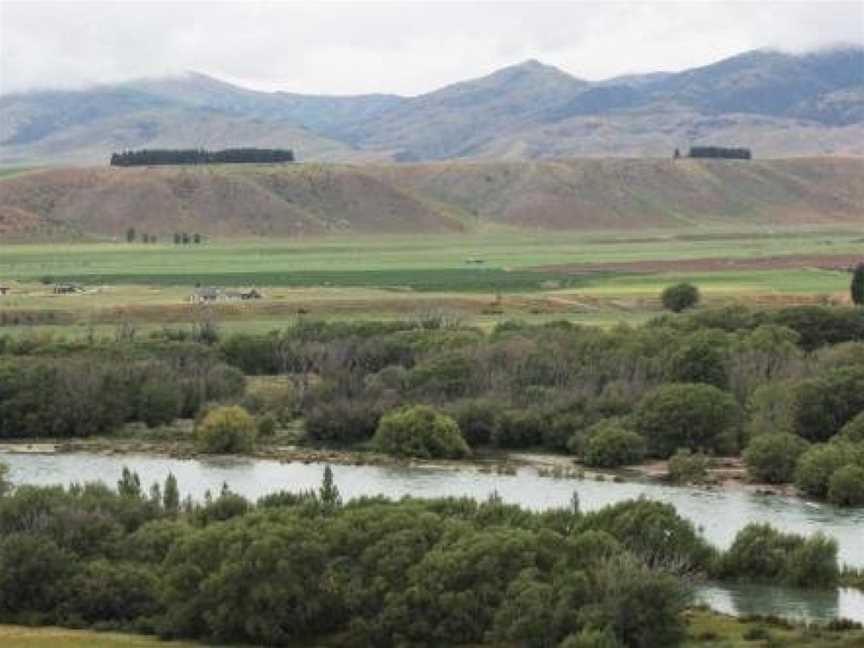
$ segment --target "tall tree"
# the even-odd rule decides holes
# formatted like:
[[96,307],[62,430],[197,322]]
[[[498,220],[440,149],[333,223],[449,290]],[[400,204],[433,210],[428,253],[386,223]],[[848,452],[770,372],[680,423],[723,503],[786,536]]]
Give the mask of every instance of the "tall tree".
[[122,476],[117,485],[118,494],[125,496],[139,498],[141,495],[141,486],[140,479],[137,473],[130,470],[128,467],[124,466],[122,472]]
[[854,304],[859,306],[864,305],[864,262],[858,264],[854,270],[850,289],[851,293],[851,297]]
[[325,467],[322,484],[319,490],[319,497],[321,502],[328,508],[337,508],[341,506],[342,500],[339,490],[334,481],[332,469],[328,463]]
[[166,512],[172,515],[179,513],[180,499],[176,477],[170,472],[166,479],[163,492],[163,507]]

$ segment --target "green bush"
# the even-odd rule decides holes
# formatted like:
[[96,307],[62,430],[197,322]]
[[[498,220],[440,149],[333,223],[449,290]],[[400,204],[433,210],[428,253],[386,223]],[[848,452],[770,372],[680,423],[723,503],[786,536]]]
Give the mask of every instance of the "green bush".
[[500,406],[490,400],[466,400],[455,403],[449,410],[449,414],[456,421],[463,436],[469,446],[474,447],[488,445],[491,441],[496,428],[499,416]]
[[801,455],[795,470],[795,484],[797,488],[807,495],[818,498],[825,498],[828,494],[830,479],[838,469],[850,464],[864,465],[864,448],[852,444],[840,442],[814,445]]
[[668,382],[687,383],[702,383],[716,386],[721,389],[729,388],[729,373],[727,351],[727,339],[724,334],[711,331],[697,333],[688,337],[670,356],[667,367],[666,375]]
[[864,410],[864,367],[845,367],[828,371],[811,379],[803,381],[796,388],[791,406],[793,427],[795,432],[809,441],[826,441],[840,431],[843,426]]
[[756,436],[752,439],[744,452],[744,457],[749,474],[753,479],[770,483],[783,483],[792,481],[797,463],[800,457],[808,448],[808,443],[799,437],[788,433],[770,433]]
[[692,450],[727,450],[728,440],[737,434],[741,417],[740,409],[732,396],[711,385],[699,384],[672,384],[661,386],[649,393],[640,401],[634,416],[635,430],[647,439],[650,453],[660,457],[667,457],[680,447]]
[[864,506],[864,467],[853,465],[846,465],[836,470],[829,479],[827,497],[830,502],[839,506]]
[[863,411],[846,423],[840,431],[839,436],[842,439],[854,443],[864,443],[864,411]]
[[372,441],[375,448],[380,451],[398,456],[407,456],[425,458],[459,458],[468,455],[470,451],[455,421],[427,406],[418,405],[390,412],[382,417]]
[[275,434],[277,427],[277,419],[271,414],[266,414],[257,419],[257,431],[258,437],[271,437]]
[[335,398],[315,405],[306,413],[305,422],[306,435],[310,440],[331,442],[343,444],[351,444],[369,440],[374,434],[380,419],[380,411],[375,403],[362,399]]
[[748,525],[739,531],[731,547],[718,561],[718,569],[721,577],[745,580],[787,584],[802,587],[835,587],[839,577],[836,541],[819,534],[806,538],[800,535],[783,533],[767,525],[754,523]]
[[700,300],[700,295],[697,287],[688,283],[681,283],[667,287],[661,294],[661,301],[664,308],[673,312],[681,312],[698,304]]
[[668,477],[672,482],[681,484],[702,482],[707,478],[708,462],[708,458],[704,455],[700,453],[694,453],[688,449],[680,449],[669,459],[668,466]]
[[590,435],[586,443],[582,459],[587,466],[609,468],[642,462],[646,451],[646,444],[645,439],[635,432],[616,425],[609,425]]
[[248,452],[254,448],[257,430],[254,418],[244,409],[238,406],[215,407],[207,413],[196,427],[196,433],[202,448],[204,452],[215,453],[237,453]]
[[143,384],[139,389],[136,405],[136,418],[151,428],[171,423],[180,413],[181,405],[181,398],[177,391],[176,386],[168,382],[151,379]]
[[492,440],[494,445],[503,448],[529,448],[539,446],[542,442],[544,429],[546,424],[541,414],[531,409],[521,409],[519,410],[506,410],[501,413],[497,427],[493,434]]

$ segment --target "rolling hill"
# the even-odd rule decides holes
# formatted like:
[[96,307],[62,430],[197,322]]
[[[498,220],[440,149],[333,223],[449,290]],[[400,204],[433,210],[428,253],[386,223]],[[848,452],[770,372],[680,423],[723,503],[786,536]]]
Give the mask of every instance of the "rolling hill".
[[585,82],[557,68],[532,60],[414,97],[380,94],[356,96],[320,96],[249,90],[195,72],[171,78],[140,80],[73,91],[47,91],[0,95],[0,164],[92,164],[105,162],[112,151],[125,148],[262,146],[294,148],[303,161],[419,161],[453,159],[551,159],[566,156],[669,156],[672,150],[694,144],[749,145],[760,158],[821,155],[864,156],[864,47],[846,47],[795,55],[759,49],[684,72],[629,75],[598,82]]
[[365,234],[404,233],[461,233],[497,226],[524,228],[593,230],[720,225],[864,224],[864,160],[856,158],[807,158],[755,161],[702,160],[588,159],[526,162],[441,162],[417,164],[342,165],[338,164],[248,165],[192,167],[73,168],[26,171],[0,178],[0,241],[122,237],[129,226],[165,239],[182,230],[220,238],[304,236],[338,232]]

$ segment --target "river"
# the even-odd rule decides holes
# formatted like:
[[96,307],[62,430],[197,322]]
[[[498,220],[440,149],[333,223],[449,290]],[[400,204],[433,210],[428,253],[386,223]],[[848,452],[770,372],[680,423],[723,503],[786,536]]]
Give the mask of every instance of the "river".
[[[504,501],[535,509],[569,505],[573,492],[577,492],[583,510],[591,510],[626,499],[642,496],[672,504],[699,528],[707,540],[716,546],[727,549],[738,530],[750,522],[769,522],[778,529],[810,535],[820,530],[838,541],[840,562],[857,567],[864,567],[864,509],[840,509],[829,505],[778,496],[763,496],[735,490],[709,490],[669,486],[653,483],[541,478],[533,468],[523,468],[514,475],[486,474],[470,468],[460,470],[413,466],[360,466],[338,465],[333,467],[336,482],[344,498],[382,494],[396,499],[406,495],[421,497],[464,496],[483,498],[496,491]],[[149,455],[45,454],[8,454],[0,455],[9,466],[12,483],[42,485],[101,480],[113,485],[125,465],[138,472],[145,487],[155,481],[163,483],[169,472],[176,476],[181,492],[200,499],[208,489],[215,494],[225,482],[235,492],[253,499],[272,491],[317,488],[321,480],[323,465],[233,458],[184,460]],[[773,614],[806,619],[823,619],[841,616],[864,622],[864,593],[849,589],[833,591],[797,590],[783,587],[722,584],[702,587],[700,597],[716,609],[732,614]]]

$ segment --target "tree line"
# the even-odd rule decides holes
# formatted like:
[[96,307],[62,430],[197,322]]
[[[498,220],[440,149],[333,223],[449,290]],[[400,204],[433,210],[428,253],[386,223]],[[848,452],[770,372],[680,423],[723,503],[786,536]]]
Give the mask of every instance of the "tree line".
[[688,157],[693,158],[714,158],[737,159],[744,159],[748,160],[752,158],[752,154],[750,148],[734,147],[704,146],[694,146],[689,149]]
[[306,642],[334,646],[519,645],[540,648],[674,648],[686,637],[685,609],[693,602],[693,584],[704,575],[723,580],[786,582],[812,587],[836,585],[838,572],[836,543],[818,534],[810,538],[780,533],[765,525],[752,525],[740,531],[729,552],[715,550],[671,505],[647,500],[630,500],[584,514],[575,496],[570,507],[537,512],[506,504],[494,493],[484,502],[463,498],[389,500],[380,496],[343,501],[329,467],[319,489],[302,492],[275,491],[254,503],[224,488],[198,502],[183,498],[173,475],[148,489],[137,474],[125,468],[114,489],[100,482],[68,486],[0,488],[0,622],[126,630],[222,643],[286,646]]
[[112,153],[109,165],[126,167],[134,166],[169,165],[213,164],[255,163],[259,164],[293,162],[295,158],[292,150],[286,149],[232,148],[221,150],[211,151],[203,149],[152,149],[128,150],[117,153]]

